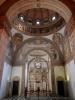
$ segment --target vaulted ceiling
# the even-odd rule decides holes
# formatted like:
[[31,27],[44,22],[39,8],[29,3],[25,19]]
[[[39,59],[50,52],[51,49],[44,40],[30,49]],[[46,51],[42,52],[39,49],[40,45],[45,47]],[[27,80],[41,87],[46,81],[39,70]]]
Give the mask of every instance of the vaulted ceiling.
[[[4,18],[3,17],[6,15],[10,23],[14,20],[15,22],[18,23],[16,26],[18,27],[19,26],[19,23],[21,21],[17,22],[14,20],[15,17],[18,16],[18,15],[21,11],[18,12],[18,13],[16,13],[18,11],[13,7],[15,10],[12,9],[11,7],[14,6],[16,3],[22,3],[18,1],[22,1],[22,2],[25,1],[24,3],[28,3],[33,1],[33,2],[38,2],[41,1],[43,3],[43,0],[0,0],[0,26],[3,23],[3,20]],[[17,28],[15,27],[16,29],[20,30],[21,32],[28,33],[27,35],[31,33],[31,35],[35,35],[33,33],[36,33],[37,36],[37,33],[41,34],[40,33],[44,33],[45,32],[45,33],[49,33],[49,34],[46,35],[49,35],[50,33],[56,32],[58,30],[64,26],[64,20],[65,18],[63,17],[63,15],[60,14],[59,12],[64,13],[64,16],[65,16],[65,14],[68,16],[70,16],[70,15],[68,15],[69,14],[67,10],[65,11],[64,9],[63,12],[60,10],[63,9],[63,7],[62,8],[60,8],[61,6],[59,6],[59,3],[58,6],[59,6],[59,9],[60,11],[59,12],[57,11],[57,14],[59,14],[62,17],[60,19],[63,19],[61,21],[57,21],[57,22],[60,22],[60,23],[58,23],[58,25],[57,28],[55,29],[56,25],[57,24],[56,21],[55,21],[56,24],[53,23],[53,21],[52,21],[53,26],[55,25],[55,27],[53,27],[51,26],[51,27],[47,27],[48,25],[44,28],[45,29],[44,32],[42,32],[42,28],[39,29],[39,32],[37,30],[39,28],[39,25],[37,25],[35,24],[38,28],[36,28],[34,27],[34,30],[33,30],[33,27],[30,28],[31,29],[26,31],[26,30],[23,30],[21,28],[19,29],[19,28]],[[26,17],[30,18],[31,17],[32,19],[28,21],[32,21],[34,19],[38,17],[40,17],[40,19],[44,18],[44,17],[48,17],[48,19],[49,19],[48,22],[49,22],[50,19],[49,18],[50,17],[50,15],[52,15],[52,14],[50,14],[52,9],[49,8],[49,9],[47,7],[46,12],[45,9],[42,9],[37,11],[37,9],[32,9],[33,7],[31,7],[27,9],[31,9],[31,10],[27,10],[27,12],[26,12],[26,8],[25,7],[26,5],[23,5],[24,6],[25,12],[21,12],[24,13]],[[63,2],[64,4],[67,5],[67,7],[70,9],[73,15],[75,16],[74,10],[75,11],[75,0],[59,0],[60,1]],[[17,7],[17,9],[20,9],[21,10],[22,7],[19,7],[20,5],[18,5],[14,7]],[[65,21],[68,22],[69,20],[68,19],[70,19],[70,17],[69,18],[66,17],[66,20]],[[23,27],[23,29],[26,29],[26,28],[29,29],[29,27],[26,27],[26,24],[25,27]],[[53,10],[52,13],[56,13],[56,10],[55,11]],[[58,2],[58,0],[55,0],[53,2]],[[54,31],[50,31],[49,29],[54,30]],[[49,30],[48,32],[46,32],[46,30]],[[1,15],[3,19],[1,19]],[[34,24],[34,23],[30,23],[30,24]],[[36,23],[35,20],[33,22],[34,22]],[[57,5],[53,7],[56,7]],[[60,23],[63,23],[60,25]],[[21,25],[21,26],[24,26],[24,25]],[[47,0],[47,2],[49,1]],[[36,7],[34,6],[34,8]],[[11,8],[11,10],[9,10]],[[66,13],[64,13],[64,12],[66,12]],[[68,21],[66,21],[67,19]],[[43,8],[42,6],[41,7]],[[26,20],[25,20],[26,23]],[[61,27],[58,27],[61,26]],[[46,2],[45,0],[44,0]],[[43,5],[43,6],[45,6]],[[49,6],[51,6],[49,5]],[[58,8],[57,9],[58,10]],[[11,14],[11,13],[13,13]],[[13,24],[15,26],[15,25]],[[52,0],[51,1],[52,1]],[[56,4],[56,3],[55,3]],[[48,6],[48,5],[47,6]],[[12,10],[13,10],[13,11]],[[54,12],[53,12],[54,11]],[[66,11],[67,11],[67,12]],[[37,13],[36,13],[37,12]],[[38,13],[39,12],[39,13]],[[10,16],[10,17],[9,16]],[[12,16],[12,17],[11,16]],[[14,17],[14,18],[13,17]],[[58,17],[59,18],[59,17]],[[51,22],[50,22],[51,23]],[[46,29],[45,28],[46,28]],[[57,29],[58,28],[58,29]],[[20,29],[21,29],[21,30]],[[33,31],[34,31],[34,32]],[[35,31],[36,31],[36,32]],[[45,35],[45,34],[44,35]]]
[[[31,28],[30,28],[30,23],[28,29],[30,28],[30,30],[27,31],[25,31],[25,34],[27,34],[24,36],[29,35],[30,36],[31,35],[31,36],[37,36],[38,35],[38,36],[46,36],[49,35],[55,32],[56,29],[58,27],[56,23],[54,28],[54,31],[53,32],[51,31],[51,33],[50,33],[50,31],[49,31],[49,34],[47,34],[47,32],[45,30],[43,30],[43,28],[41,28],[41,26],[44,27],[44,23],[39,25],[36,24],[35,20],[33,21],[33,19],[37,19],[38,17],[40,17],[40,20],[45,19],[45,17],[50,17],[50,15],[52,15],[52,14],[56,14],[56,10],[55,11],[52,11],[52,9],[49,9],[48,8],[46,9],[42,7],[42,9],[39,10],[39,9],[32,9],[36,7],[31,7],[31,9],[28,10],[29,9],[25,10],[25,8],[24,9],[25,11],[21,13],[24,13],[24,16],[28,17],[28,18],[31,18],[31,20],[29,20],[29,21],[33,21],[31,24],[33,25],[31,25]],[[10,9],[10,7],[12,7],[13,5],[16,4],[18,1],[25,1],[27,3],[28,2],[29,3],[29,1],[32,1],[32,0],[0,0],[0,16],[4,16],[7,15],[6,13],[8,12],[9,9]],[[75,16],[75,0],[59,0],[59,1],[63,2],[65,5],[67,5],[68,8],[70,9],[73,15]],[[13,44],[14,44],[14,48],[16,44],[16,49],[20,43],[20,42],[23,42],[23,37],[18,34],[17,32],[17,35],[12,35],[14,37],[12,38]],[[14,14],[11,14],[12,17],[9,18],[9,16],[7,16],[10,23],[11,21],[14,21],[10,19],[13,19],[16,17],[18,18],[18,16],[16,16],[16,15],[18,15],[19,13],[16,14],[16,15],[15,14],[14,12],[18,11],[16,9],[13,9],[14,10],[14,12],[11,10],[9,12],[12,13],[13,12]],[[67,21],[63,19],[66,19],[63,16],[62,17],[60,13],[58,13],[58,11],[57,11],[57,14],[59,14],[60,16],[58,16],[58,18],[64,20],[64,21],[61,21],[64,22],[65,21],[65,22],[68,22],[69,20]],[[61,13],[66,12],[63,15],[65,15],[65,16],[67,15],[67,16],[70,16],[68,15],[67,10],[65,11],[65,10],[63,10],[63,12],[61,12],[61,8],[60,8],[61,6],[59,6],[59,9]],[[35,32],[31,32],[32,31],[31,28],[37,29],[35,30]],[[36,2],[36,1],[43,1],[43,0],[33,0],[34,1]],[[51,0],[52,1],[55,3],[56,1],[58,1],[58,0]],[[1,24],[1,22],[3,22],[2,19],[0,18],[0,24]],[[40,45],[36,44],[37,41],[36,42],[34,41],[35,44],[36,44],[36,46],[38,45],[39,46],[41,47]],[[53,30],[52,27],[49,27],[49,29],[51,30],[51,29]],[[28,44],[32,47],[32,44],[31,43]],[[32,38],[32,42],[34,40],[34,38]],[[23,5],[24,7],[28,5]],[[37,14],[37,13],[35,13],[37,11],[37,12],[40,12]],[[14,53],[18,55],[19,52],[18,53]],[[45,0],[45,2],[48,1],[48,0]],[[61,22],[60,24],[64,25]],[[54,26],[52,21],[52,25]],[[57,10],[58,10],[58,7],[57,7]],[[23,17],[20,17],[20,18],[23,18]],[[51,25],[51,22],[50,22],[50,25]],[[35,27],[34,27],[34,24],[35,24]],[[24,35],[24,34],[21,34],[21,35]],[[60,57],[60,58],[63,58],[63,57]],[[64,9],[64,7],[62,7]],[[8,15],[10,15],[9,13]],[[69,17],[68,19],[70,19]],[[48,21],[50,21],[49,19]],[[35,23],[33,23],[34,21]],[[46,27],[48,26],[46,25]],[[38,30],[40,31],[38,32]],[[27,32],[29,32],[28,34]],[[33,35],[32,33],[34,33]],[[37,40],[36,38],[35,40]],[[55,41],[53,40],[53,42]],[[47,43],[47,45],[49,44]],[[24,50],[26,49],[24,48]],[[50,6],[50,5],[47,5]],[[20,8],[21,11],[21,8]],[[44,11],[45,11],[45,14]],[[25,20],[26,23],[26,20]],[[17,25],[18,26],[19,24]],[[55,48],[54,49],[56,50]],[[19,58],[19,57],[16,57]],[[57,5],[55,7],[56,7]],[[15,8],[13,7],[13,8]],[[18,8],[19,9],[19,7]],[[44,15],[42,16],[42,15]],[[18,19],[18,20],[20,20]],[[44,22],[44,20],[43,21]],[[15,21],[15,22],[17,22]],[[19,21],[19,22],[21,22]],[[42,22],[40,21],[40,22]],[[14,25],[14,24],[12,23]],[[22,23],[22,24],[24,24]],[[22,28],[20,27],[20,28]],[[16,29],[18,29],[16,28]],[[24,28],[24,29],[26,29]],[[44,28],[44,29],[46,29]],[[58,32],[56,31],[56,32]],[[31,33],[29,34],[29,33]],[[29,40],[31,40],[29,39]],[[40,39],[40,40],[42,40]],[[48,47],[50,47],[48,46]],[[57,50],[59,52],[59,51]],[[21,52],[23,52],[21,51]],[[61,52],[60,53],[61,54]],[[58,61],[60,60],[60,59]],[[62,59],[61,60],[62,61]],[[50,1],[50,0],[49,0]],[[55,2],[54,1],[55,1]],[[21,2],[20,2],[21,3]],[[17,7],[17,6],[16,6]],[[54,6],[53,6],[54,7]],[[38,7],[37,8],[38,8]],[[12,9],[12,8],[11,8]],[[55,8],[56,9],[56,8]],[[16,10],[16,11],[15,10]],[[12,11],[12,12],[11,11]],[[52,12],[51,12],[52,11]],[[12,15],[13,15],[13,16]],[[15,16],[15,17],[14,17]],[[13,17],[14,17],[14,18]],[[66,17],[67,18],[67,17]],[[28,21],[28,20],[27,21]],[[58,20],[59,21],[59,20]],[[28,25],[28,24],[27,25]],[[40,26],[41,25],[41,26]],[[43,25],[43,26],[42,26]],[[60,26],[60,25],[59,25]],[[31,30],[31,31],[30,31]],[[24,32],[24,31],[23,31]],[[44,32],[45,31],[45,32]],[[35,34],[36,33],[36,34]],[[18,42],[17,42],[18,41]],[[44,42],[45,43],[45,42]],[[60,43],[60,42],[59,42]],[[54,45],[55,46],[55,45]],[[61,50],[61,49],[60,49]],[[63,51],[63,50],[62,50]],[[22,54],[23,55],[23,54]],[[62,54],[63,55],[63,54]],[[22,59],[21,59],[22,60]],[[19,60],[18,61],[19,61]]]
[[[0,0],[0,16],[2,16],[5,16],[8,11],[10,8],[11,7],[19,1],[24,1],[22,0]],[[75,17],[75,0],[55,0],[52,2],[56,1],[54,2],[59,1],[60,1],[64,3],[71,11],[74,17]],[[33,1],[31,0],[23,0],[26,2]],[[36,2],[40,1],[44,1],[42,0],[34,0],[34,2],[38,1]],[[1,19],[1,17],[0,18],[0,25],[1,23],[2,22],[4,21]],[[33,14],[34,16],[36,15],[34,14]],[[65,14],[67,14],[66,12]],[[49,0],[49,1],[50,1],[51,0]],[[65,11],[64,10],[64,12],[65,12]],[[69,16],[69,15],[68,14],[68,16]]]

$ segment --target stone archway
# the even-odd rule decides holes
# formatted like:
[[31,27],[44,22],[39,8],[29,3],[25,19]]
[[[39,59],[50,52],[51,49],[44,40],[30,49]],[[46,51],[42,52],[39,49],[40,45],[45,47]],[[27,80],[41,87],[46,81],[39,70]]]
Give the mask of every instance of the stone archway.
[[[25,72],[26,73],[25,76],[25,88],[29,91],[33,90],[31,91],[37,91],[38,87],[40,88],[40,91],[43,96],[42,92],[43,93],[42,91],[45,90],[45,92],[48,91],[52,91],[52,81],[50,80],[54,79],[52,77],[52,73],[54,73],[50,70],[52,69],[51,66],[51,61],[49,60],[51,60],[49,55],[46,51],[38,49],[39,50],[35,49],[33,50],[32,50],[29,52],[27,56],[29,56],[29,58],[27,57],[29,59],[26,63]],[[38,65],[38,61],[39,63],[42,65]],[[33,57],[30,57],[31,56]]]
[[[54,42],[48,39],[44,38],[40,37],[42,38],[34,38],[36,39],[32,38],[25,41],[24,42],[18,51],[16,51],[16,55],[14,64],[17,65],[19,64],[23,66],[22,71],[22,87],[21,85],[22,90],[22,94],[24,94],[25,89],[27,92],[27,85],[28,85],[27,81],[28,77],[27,79],[28,75],[27,73],[28,71],[28,62],[34,58],[35,58],[35,54],[37,57],[38,55],[42,57],[40,58],[42,58],[46,60],[48,63],[50,73],[49,77],[50,75],[49,80],[50,78],[49,82],[50,82],[49,86],[49,90],[51,91],[55,91],[55,85],[54,72],[54,68],[52,64],[57,61],[59,61],[60,57],[59,58],[58,50],[60,53],[60,51],[55,45],[55,43],[52,43]],[[48,58],[46,59],[44,58]],[[38,52],[35,52],[36,51]],[[43,52],[40,52],[41,51]],[[51,85],[53,86],[50,86]]]
[[31,91],[31,90],[37,92],[38,89],[38,87],[41,93],[42,96],[43,91],[48,91],[49,89],[49,84],[52,84],[50,83],[49,82],[49,77],[50,79],[49,72],[49,68],[47,68],[51,66],[48,66],[48,64],[46,60],[42,58],[38,57],[37,57],[33,59],[29,62],[28,70],[29,68],[28,73],[29,74],[28,77],[29,75],[28,80],[28,90]]
[[[54,60],[61,60],[62,56],[61,58],[62,54],[60,50],[58,46],[57,48],[57,44],[53,41],[49,39],[42,37],[33,37],[35,38],[30,38],[24,41],[20,47],[16,50],[14,54],[13,63],[14,65],[18,65],[19,64],[20,65],[24,63],[25,61],[24,60],[28,58],[26,58],[29,53],[35,49],[35,50],[39,50],[39,49],[44,51],[48,53],[50,57],[53,61],[54,63]],[[56,55],[56,57],[53,56]]]
[[[45,87],[47,85],[47,87],[45,88],[45,94],[48,91],[54,92],[56,90],[56,87],[55,86],[54,68],[53,65],[51,65],[51,58],[50,58],[50,54],[48,53],[48,51],[45,50],[42,50],[38,48],[38,50],[40,50],[44,52],[48,55],[48,60],[47,61],[44,58],[41,59],[44,60],[45,63],[47,64],[47,67],[48,67],[48,71],[45,76],[47,75],[47,77],[45,79],[48,78],[48,80],[47,81],[44,81],[44,83],[41,82],[41,86],[42,84],[44,85],[45,82]],[[29,79],[29,72],[28,69],[29,69],[29,66],[30,64],[29,63],[31,63],[31,61],[36,58],[34,58],[28,61],[28,57],[27,57],[27,60],[25,61],[25,64],[23,65],[23,70],[22,71],[23,74],[22,74],[22,87],[21,87],[22,88],[22,94],[24,94],[25,93],[26,94],[25,92],[27,92],[29,90],[29,87],[28,87],[29,83],[28,83],[28,79]],[[28,51],[28,53],[27,53],[28,55],[27,56],[33,51],[37,50],[37,49],[34,49],[34,50],[30,50],[30,52]],[[41,75],[43,75],[45,73],[43,72]],[[43,90],[43,88],[41,90]],[[26,89],[24,90],[24,89]],[[24,92],[24,91],[26,91]],[[39,82],[40,83],[40,82]],[[47,84],[46,84],[47,83]],[[38,84],[37,84],[38,85]],[[33,95],[34,95],[34,94]],[[47,95],[47,94],[46,95]]]

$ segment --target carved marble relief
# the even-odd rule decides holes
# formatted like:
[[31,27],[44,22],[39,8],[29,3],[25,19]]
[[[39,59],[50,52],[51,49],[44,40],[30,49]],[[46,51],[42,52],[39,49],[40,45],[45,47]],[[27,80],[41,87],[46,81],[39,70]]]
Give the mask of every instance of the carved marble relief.
[[[39,65],[38,63],[36,67],[35,65],[35,61],[37,64],[36,59],[36,57],[33,62],[32,63],[32,64],[31,63],[29,67],[30,67],[29,70],[29,80],[28,78],[29,82],[29,90],[37,91],[38,87],[39,87],[40,90],[47,90],[47,87],[48,83],[47,85],[48,81],[48,66],[46,65],[47,66],[43,66],[43,63],[46,63],[42,61],[42,63],[40,67],[38,67]],[[32,68],[32,65],[33,63],[34,68]],[[39,60],[41,59],[39,58],[38,58]],[[40,64],[40,61],[39,62]],[[45,67],[45,68],[44,69],[44,67]]]

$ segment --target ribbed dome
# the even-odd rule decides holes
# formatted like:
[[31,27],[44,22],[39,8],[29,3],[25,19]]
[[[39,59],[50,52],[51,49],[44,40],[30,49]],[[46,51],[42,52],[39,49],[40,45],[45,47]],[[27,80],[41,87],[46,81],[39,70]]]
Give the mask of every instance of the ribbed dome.
[[39,36],[40,34],[42,36],[51,34],[57,31],[64,26],[65,22],[65,21],[57,12],[44,8],[31,8],[33,9],[29,9],[25,11],[20,13],[14,18],[13,22],[13,26],[16,28],[20,31],[28,35],[38,36],[37,35]]

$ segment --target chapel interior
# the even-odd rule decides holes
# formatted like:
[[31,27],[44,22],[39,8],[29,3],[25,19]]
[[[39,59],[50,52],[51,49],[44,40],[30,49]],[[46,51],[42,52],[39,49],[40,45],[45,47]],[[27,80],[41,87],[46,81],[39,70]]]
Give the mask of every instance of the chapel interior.
[[[21,99],[12,99],[15,100],[26,100],[26,98],[41,97],[49,97],[49,99],[42,99],[38,98],[37,100],[74,100],[75,98],[75,0],[0,0],[0,100],[10,100],[8,99],[3,99],[6,98],[10,98],[17,97],[15,98],[21,97]],[[50,99],[54,97],[56,98],[54,99]],[[65,98],[65,97],[70,99],[63,99]],[[58,99],[60,98],[64,98],[62,99]],[[35,100],[37,99],[33,99],[31,100]]]

